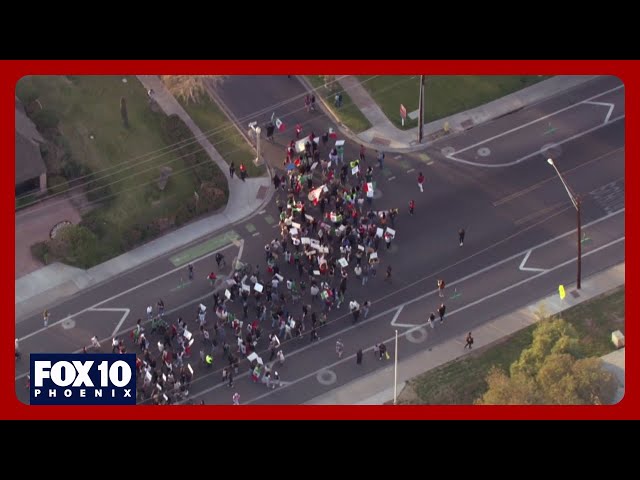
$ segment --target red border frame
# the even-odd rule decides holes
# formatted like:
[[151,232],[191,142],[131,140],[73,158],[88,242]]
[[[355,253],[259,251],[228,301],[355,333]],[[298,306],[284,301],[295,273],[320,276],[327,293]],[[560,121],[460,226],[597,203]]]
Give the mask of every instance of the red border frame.
[[[626,132],[635,132],[640,105],[640,79],[638,75],[640,61],[538,61],[339,61],[317,60],[312,62],[290,61],[173,61],[48,61],[2,61],[0,124],[0,148],[6,161],[14,168],[15,145],[13,136],[15,85],[22,76],[36,74],[121,74],[126,71],[141,74],[174,73],[209,74],[289,74],[293,69],[299,74],[312,74],[322,71],[344,74],[472,74],[606,74],[619,76],[625,84],[627,114],[625,121]],[[626,396],[616,406],[527,406],[244,406],[239,408],[231,406],[111,407],[30,407],[19,402],[13,393],[15,372],[11,372],[10,339],[15,337],[8,310],[1,326],[2,336],[0,372],[0,386],[4,394],[0,399],[1,418],[10,419],[317,419],[634,419],[640,418],[638,381],[626,382]],[[11,175],[2,175],[3,190],[0,207],[6,219],[14,219],[14,202]],[[635,348],[639,329],[632,320],[626,323],[626,335],[631,345],[626,357],[630,372],[635,372],[638,365],[638,352]],[[15,284],[11,269],[3,268],[0,286],[3,292],[13,291]],[[634,135],[627,135],[627,159],[640,159],[638,141]],[[5,251],[15,251],[15,236],[5,235],[0,237]],[[634,162],[626,162],[629,172],[626,176],[634,185],[638,168]],[[637,258],[630,248],[630,273],[636,270]],[[638,227],[629,222],[630,241],[626,245],[632,244]],[[636,202],[626,198],[626,207],[632,218]],[[626,304],[631,307],[629,318],[635,318],[636,302]],[[634,188],[628,184],[625,192],[633,192]],[[633,379],[636,375],[630,374],[626,378]],[[8,297],[3,304],[8,305]]]

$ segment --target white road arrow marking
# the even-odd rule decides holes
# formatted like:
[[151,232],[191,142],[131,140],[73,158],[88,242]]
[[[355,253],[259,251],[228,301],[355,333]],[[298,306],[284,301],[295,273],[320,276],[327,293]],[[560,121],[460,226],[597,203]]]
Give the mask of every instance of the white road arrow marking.
[[528,250],[524,258],[519,267],[519,269],[523,271],[541,272],[545,272],[548,270],[543,269],[530,267],[526,267],[524,266],[526,263],[529,257],[532,252],[532,248]]
[[115,337],[131,310],[127,308],[92,308],[87,311],[95,311],[118,312],[124,312],[120,320],[116,326],[112,334],[112,337]]
[[592,101],[588,101],[583,103],[591,105],[597,105],[609,107],[609,109],[605,119],[603,123],[605,124],[608,123],[612,113],[615,107],[615,104],[611,103],[599,102]]
[[415,324],[406,324],[396,323],[396,321],[401,313],[405,305],[401,305],[397,310],[391,322],[391,326],[398,327],[408,328],[412,328],[416,326]]

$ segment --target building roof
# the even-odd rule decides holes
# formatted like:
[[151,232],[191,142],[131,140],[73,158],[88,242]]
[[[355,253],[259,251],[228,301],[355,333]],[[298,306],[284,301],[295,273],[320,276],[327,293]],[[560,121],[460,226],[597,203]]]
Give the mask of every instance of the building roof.
[[15,136],[15,146],[16,150],[15,163],[15,184],[17,185],[28,180],[35,178],[46,172],[46,168],[40,152],[39,144],[23,136],[16,131]]
[[16,109],[15,118],[16,122],[15,141],[15,185],[37,177],[46,172],[46,167],[41,155],[38,142],[44,142],[43,138],[37,130],[34,123],[26,116],[22,105],[16,97]]
[[36,128],[35,124],[28,118],[25,112],[24,107],[16,96],[16,108],[15,113],[16,131],[26,138],[39,142],[44,142],[43,138]]

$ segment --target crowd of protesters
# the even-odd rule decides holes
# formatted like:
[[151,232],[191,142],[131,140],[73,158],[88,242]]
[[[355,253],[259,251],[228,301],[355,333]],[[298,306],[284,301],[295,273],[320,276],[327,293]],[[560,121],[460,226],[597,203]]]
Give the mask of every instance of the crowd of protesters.
[[[218,273],[213,271],[205,277],[214,289],[209,309],[205,304],[198,304],[191,318],[165,319],[165,305],[161,299],[146,308],[146,323],[140,319],[128,336],[112,340],[112,353],[127,353],[130,348],[137,354],[138,401],[155,404],[170,404],[188,401],[190,384],[196,372],[221,371],[215,381],[231,389],[241,371],[249,373],[249,380],[273,390],[281,384],[277,368],[285,363],[285,342],[317,342],[330,314],[345,305],[353,325],[368,316],[372,302],[354,284],[365,286],[371,281],[392,282],[392,267],[384,257],[395,240],[398,208],[375,209],[376,187],[374,166],[368,164],[366,149],[361,145],[358,159],[345,158],[344,145],[330,130],[317,137],[313,133],[291,141],[284,153],[284,174],[272,177],[276,192],[275,201],[279,216],[279,235],[264,245],[264,261],[257,265],[228,265],[220,252],[215,257]],[[380,343],[371,348],[379,359],[389,358],[386,346]],[[339,338],[335,345],[337,357],[342,358],[347,348]],[[362,346],[353,345],[357,364],[362,364]],[[377,168],[383,168],[384,152],[376,152]],[[310,110],[315,108],[315,99],[310,97],[305,102]],[[98,339],[94,337],[89,348],[101,349]],[[188,264],[189,280],[194,280],[194,268]],[[445,308],[443,303],[437,311],[443,321]],[[423,191],[424,177],[420,172],[418,186]],[[408,213],[413,214],[416,203],[411,200]],[[238,405],[238,392],[228,395]],[[441,297],[445,282],[438,280]],[[49,314],[45,311],[44,322],[47,327]],[[236,169],[232,164],[229,171],[232,177]],[[460,246],[465,237],[461,229]],[[301,129],[296,129],[296,136],[300,137]],[[16,342],[16,357],[20,351]],[[380,267],[383,274],[377,279]]]

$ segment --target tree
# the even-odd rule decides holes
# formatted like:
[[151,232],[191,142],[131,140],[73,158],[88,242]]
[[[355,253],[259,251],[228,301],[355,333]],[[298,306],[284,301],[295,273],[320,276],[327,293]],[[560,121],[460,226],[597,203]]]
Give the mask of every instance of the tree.
[[488,389],[482,397],[476,401],[476,404],[495,405],[528,405],[541,403],[541,396],[534,381],[522,375],[518,375],[514,377],[509,377],[505,372],[494,366],[489,372],[486,378]]
[[574,327],[561,319],[543,320],[534,330],[532,343],[510,367],[510,375],[494,367],[490,371],[486,378],[488,389],[476,403],[481,404],[553,404],[560,405],[609,404],[613,401],[617,388],[617,381],[614,375],[603,368],[600,358],[579,358],[581,353]]
[[[522,351],[519,359],[511,365],[510,371],[512,376],[516,374],[521,373],[529,377],[535,376],[547,356],[553,353],[570,353],[576,356],[580,356],[580,349],[577,337],[577,333],[574,327],[562,319],[544,319],[539,322],[534,331],[532,343],[530,347]],[[538,315],[544,315],[544,313],[538,313]]]
[[590,358],[578,359],[569,354],[551,354],[545,361],[536,378],[538,384],[545,395],[547,404],[570,404],[574,405],[611,404],[615,396],[618,386],[615,376],[604,368],[601,359],[594,357]]
[[336,76],[334,75],[324,75],[323,78],[325,83],[324,84],[325,88],[330,91],[337,89],[339,85],[336,81]]
[[125,128],[129,128],[128,114],[127,110],[126,101],[124,97],[121,97],[120,102],[120,111],[123,123],[125,127]]
[[207,90],[207,85],[215,86],[221,83],[225,80],[226,76],[220,75],[201,75],[197,76],[179,75],[162,75],[160,77],[169,91],[176,97],[180,98],[187,102],[194,101],[192,102],[197,103],[200,97],[206,94]]

